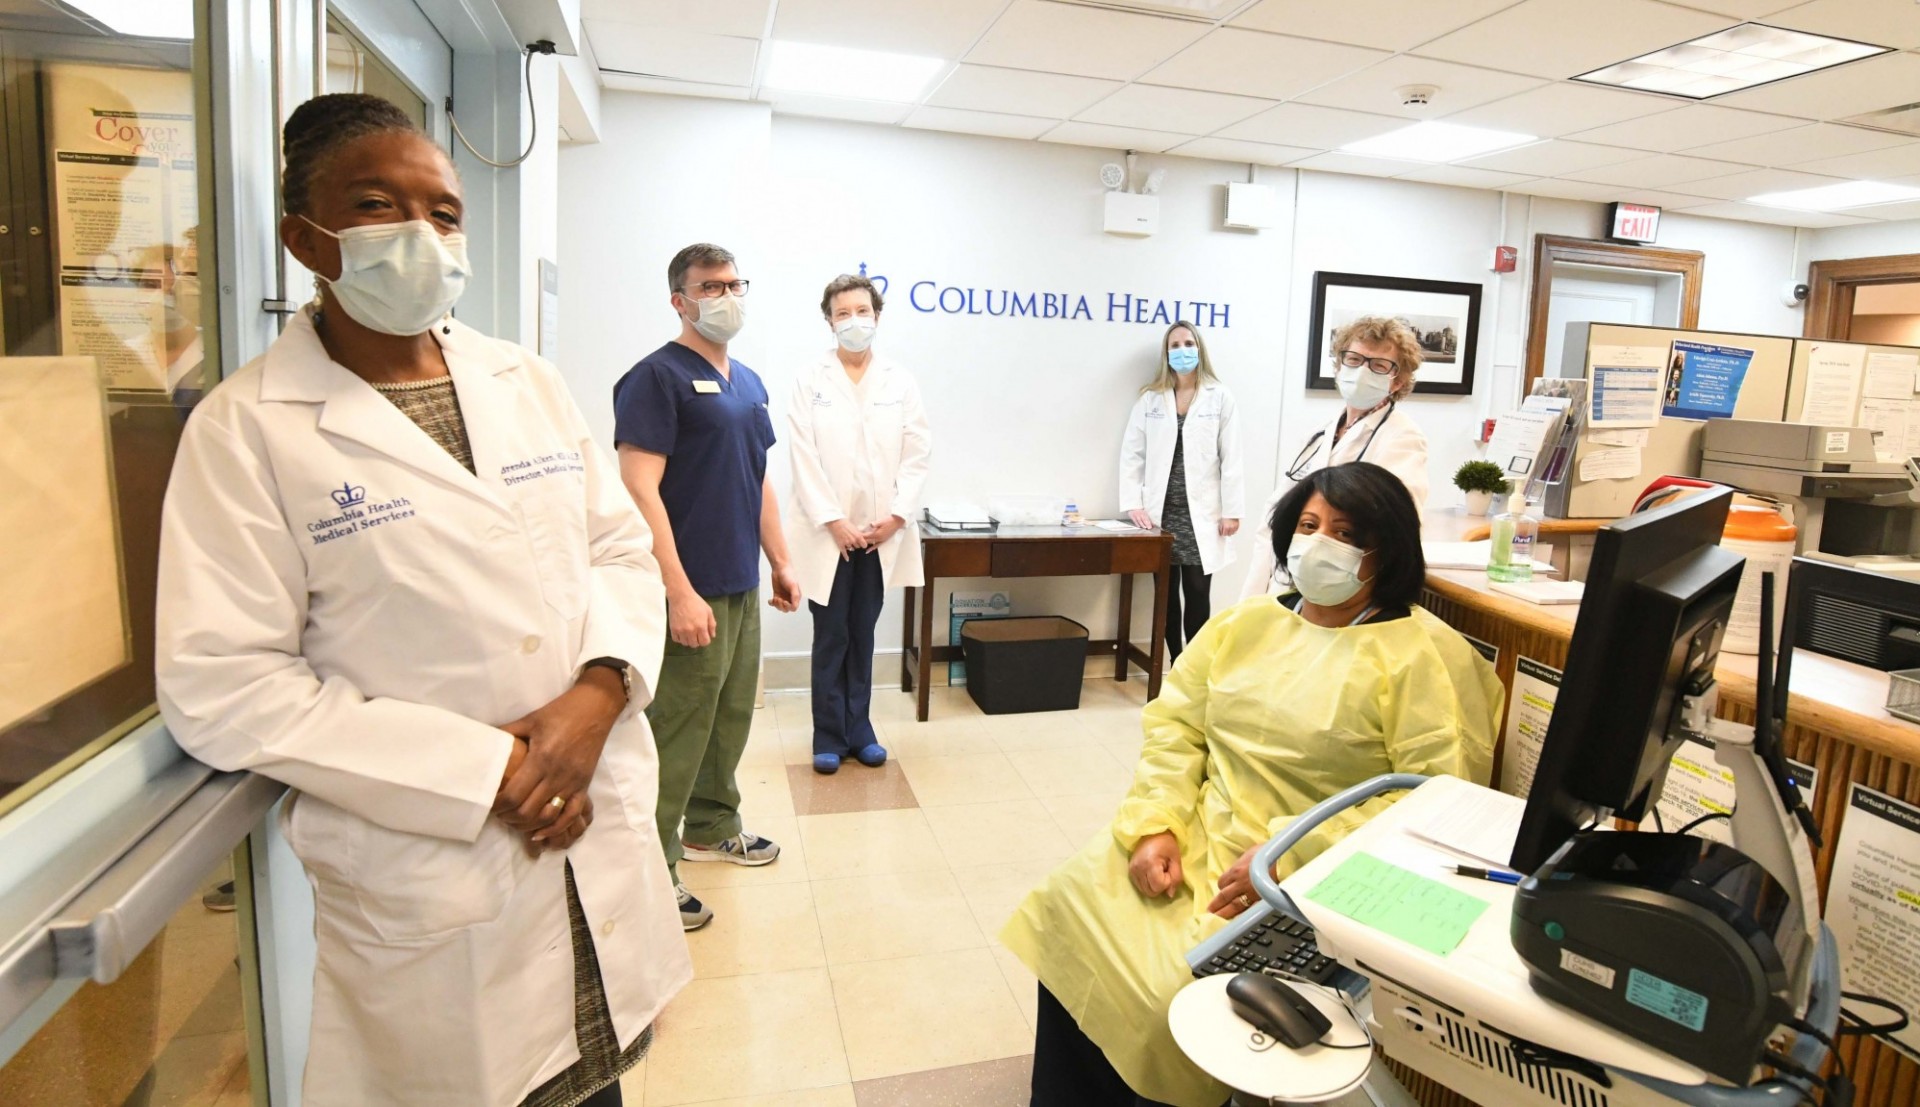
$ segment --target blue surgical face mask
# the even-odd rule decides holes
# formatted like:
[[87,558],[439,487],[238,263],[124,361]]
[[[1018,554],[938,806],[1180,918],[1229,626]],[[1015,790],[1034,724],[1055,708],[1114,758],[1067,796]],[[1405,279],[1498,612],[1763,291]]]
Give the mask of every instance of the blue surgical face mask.
[[1181,346],[1172,348],[1168,354],[1168,362],[1170,366],[1176,373],[1185,374],[1193,372],[1199,366],[1199,353],[1196,347]]

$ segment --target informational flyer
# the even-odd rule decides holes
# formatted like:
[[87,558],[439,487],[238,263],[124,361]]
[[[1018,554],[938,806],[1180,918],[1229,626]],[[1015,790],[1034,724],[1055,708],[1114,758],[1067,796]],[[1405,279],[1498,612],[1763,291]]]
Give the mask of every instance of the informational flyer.
[[1655,426],[1659,419],[1663,377],[1668,364],[1668,351],[1665,347],[1597,345],[1591,348],[1592,390],[1588,425],[1595,427],[1627,428]]
[[1741,387],[1756,351],[1749,349],[1686,341],[1674,341],[1661,413],[1666,416],[1701,420],[1731,417],[1734,413]]
[[1805,389],[1801,410],[1794,421],[1808,424],[1845,427],[1854,425],[1860,398],[1866,351],[1862,346],[1840,343],[1813,343],[1810,348]]
[[1885,352],[1869,352],[1866,359],[1865,380],[1863,395],[1868,398],[1912,400],[1917,386],[1916,375],[1920,368],[1920,355]]
[[1920,456],[1920,403],[1913,399],[1888,399],[1868,398],[1861,401],[1859,423],[1873,432],[1876,460],[1883,462],[1898,462],[1910,457]]
[[[1910,1012],[1920,1011],[1920,808],[1856,783],[1852,787],[1835,851],[1824,916],[1838,943],[1842,974],[1848,990],[1891,1000]],[[1920,1020],[1898,1034],[1882,1038],[1913,1060],[1920,1061]]]
[[[1710,742],[1687,739],[1672,758],[1661,796],[1656,806],[1662,825],[1667,832],[1675,832],[1702,817],[1711,814],[1731,815],[1736,790],[1732,771],[1718,764],[1714,747]],[[1787,765],[1803,801],[1811,806],[1817,783],[1817,772],[1813,767],[1787,758]],[[1731,842],[1730,824],[1724,819],[1715,819],[1701,824],[1690,832],[1694,835],[1723,843]]]
[[1590,449],[1582,455],[1579,465],[1579,475],[1582,482],[1608,479],[1630,479],[1640,476],[1643,468],[1643,452],[1638,446],[1601,449]]
[[118,280],[81,273],[64,273],[60,276],[62,349],[68,354],[96,361],[105,387],[116,390],[164,390],[168,364],[164,346],[165,301],[159,276],[138,275]]
[[1510,697],[1503,745],[1500,790],[1511,795],[1526,797],[1535,773],[1562,679],[1562,671],[1522,655],[1517,659]]

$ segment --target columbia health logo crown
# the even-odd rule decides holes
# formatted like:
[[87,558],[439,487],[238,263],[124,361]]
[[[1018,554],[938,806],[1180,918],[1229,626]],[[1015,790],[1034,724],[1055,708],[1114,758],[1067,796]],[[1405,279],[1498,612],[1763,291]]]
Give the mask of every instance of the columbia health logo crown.
[[353,507],[364,503],[366,496],[364,487],[353,485],[349,482],[344,482],[341,487],[330,491],[330,497],[339,508]]

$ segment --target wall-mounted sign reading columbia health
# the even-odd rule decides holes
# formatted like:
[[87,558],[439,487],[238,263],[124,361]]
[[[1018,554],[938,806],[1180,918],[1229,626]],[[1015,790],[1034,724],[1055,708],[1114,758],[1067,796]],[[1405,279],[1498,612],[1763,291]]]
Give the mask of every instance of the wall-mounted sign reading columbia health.
[[[1162,325],[1183,321],[1206,327],[1230,328],[1230,303],[1172,299],[1136,295],[1127,290],[1083,294],[1065,291],[1034,291],[973,286],[923,279],[904,284],[909,306],[922,313]],[[863,262],[859,273],[870,278],[884,297],[889,294],[890,281],[886,276],[869,275]]]

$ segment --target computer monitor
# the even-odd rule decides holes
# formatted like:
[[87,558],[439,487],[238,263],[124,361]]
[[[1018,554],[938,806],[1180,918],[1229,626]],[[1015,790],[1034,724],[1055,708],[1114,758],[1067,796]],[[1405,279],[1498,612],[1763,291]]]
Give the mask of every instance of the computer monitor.
[[1685,689],[1711,678],[1737,591],[1744,558],[1719,546],[1733,492],[1720,488],[1599,528],[1567,663],[1534,774],[1511,862],[1516,872],[1533,873],[1574,833],[1610,813],[1637,821],[1656,802],[1678,740],[1670,727]]

